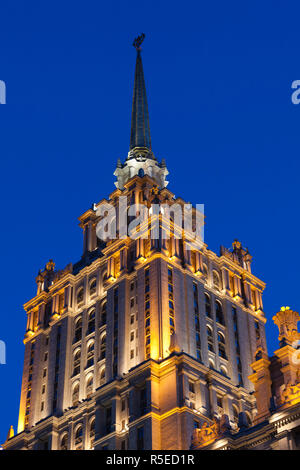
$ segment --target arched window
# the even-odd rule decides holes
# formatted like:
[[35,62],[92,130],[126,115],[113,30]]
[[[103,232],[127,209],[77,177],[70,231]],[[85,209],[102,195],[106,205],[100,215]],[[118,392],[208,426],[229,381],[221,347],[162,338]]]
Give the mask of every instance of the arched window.
[[221,303],[217,300],[215,304],[216,312],[216,320],[219,324],[224,325],[224,320],[223,311]]
[[62,450],[67,450],[68,448],[68,434],[66,433],[64,433],[61,439],[60,448]]
[[76,449],[81,448],[83,435],[83,428],[80,424],[76,430],[75,435],[75,443]]
[[101,311],[100,326],[102,326],[106,324],[107,310],[107,302],[105,301],[102,305]]
[[88,325],[87,334],[89,334],[95,331],[95,309],[93,309],[89,312],[88,319]]
[[209,326],[207,326],[207,333],[208,349],[209,351],[214,352],[214,348],[213,333],[212,328]]
[[205,312],[208,317],[211,318],[211,301],[210,297],[207,293],[203,294],[205,295]]
[[232,405],[233,415],[233,419],[236,424],[238,424],[239,413],[238,409],[236,405]]
[[252,421],[250,413],[247,411],[245,413],[247,421],[248,426],[251,427],[252,425]]
[[76,406],[78,404],[79,400],[79,383],[76,383],[74,386],[72,394],[72,406]]
[[101,339],[100,346],[100,360],[105,359],[106,351],[106,334],[104,334]]
[[74,355],[73,366],[73,374],[74,376],[80,373],[80,368],[81,352],[79,348],[75,353]]
[[105,368],[103,367],[100,372],[100,386],[104,385],[105,383]]
[[97,280],[95,279],[93,279],[90,284],[89,290],[90,296],[92,296],[96,294],[97,282]]
[[87,353],[87,367],[92,367],[90,366],[94,365],[94,341],[92,341],[88,344]]
[[93,418],[90,423],[89,433],[90,441],[90,446],[92,449],[93,445],[95,436],[95,418]]
[[214,287],[218,290],[220,290],[221,285],[220,281],[220,277],[218,273],[215,271],[213,271],[213,283]]
[[80,287],[77,293],[77,306],[81,305],[83,302],[84,294],[84,290],[82,286],[81,289]]
[[209,368],[214,370],[215,369],[215,365],[213,360],[211,358],[209,361]]
[[82,319],[81,317],[77,319],[76,318],[75,323],[74,340],[74,342],[80,341],[82,337]]
[[93,376],[90,376],[87,381],[86,384],[86,397],[89,398],[93,393]]
[[220,368],[220,371],[223,376],[227,377],[228,375],[228,373],[226,367],[222,365]]
[[218,332],[218,344],[219,356],[222,358],[227,359],[225,344],[225,338],[223,334],[224,333]]

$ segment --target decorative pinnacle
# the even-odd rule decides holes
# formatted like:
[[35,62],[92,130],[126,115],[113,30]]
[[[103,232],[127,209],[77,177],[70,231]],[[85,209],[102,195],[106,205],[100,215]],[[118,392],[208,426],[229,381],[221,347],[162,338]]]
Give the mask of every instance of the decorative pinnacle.
[[145,34],[143,32],[141,35],[134,39],[133,46],[137,49],[135,50],[140,51],[141,49],[141,45],[143,42],[145,38]]

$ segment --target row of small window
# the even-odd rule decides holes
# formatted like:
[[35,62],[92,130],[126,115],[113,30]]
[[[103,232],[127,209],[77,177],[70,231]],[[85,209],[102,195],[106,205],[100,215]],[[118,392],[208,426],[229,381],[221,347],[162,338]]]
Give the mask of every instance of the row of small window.
[[170,335],[174,334],[175,328],[174,310],[174,306],[173,285],[173,270],[170,268],[168,268],[168,293],[169,301],[168,299],[169,305],[169,317],[170,331]]
[[[85,288],[81,287],[77,290],[76,298],[77,306],[83,305],[82,304],[84,300],[84,289]],[[89,293],[90,297],[94,296],[96,294],[97,288],[97,281],[96,279],[92,279],[89,284]]]
[[[77,406],[79,402],[79,394],[80,386],[79,382],[77,382],[73,385],[72,394],[72,406]],[[88,398],[92,395],[93,391],[93,382],[94,380],[93,375],[90,375],[86,381],[85,392],[86,397]],[[103,386],[106,382],[106,373],[105,366],[104,366],[100,368],[99,379],[99,386]]]
[[[95,344],[94,340],[92,340],[88,343],[87,348],[87,359],[86,368],[90,367],[94,365],[94,354]],[[75,350],[73,361],[73,376],[78,375],[80,372],[81,356],[81,349],[79,348]],[[104,360],[106,355],[106,334],[101,335],[100,344],[100,349],[99,360]]]
[[[81,316],[75,320],[74,337],[74,344],[82,339],[82,318]],[[95,321],[96,309],[94,308],[89,312],[88,316],[87,335],[93,333],[95,330]],[[107,316],[107,305],[106,301],[102,304],[101,308],[100,319],[100,327],[104,326],[106,324]]]
[[[83,441],[83,426],[84,425],[80,424],[75,428],[74,441],[74,445],[76,450],[80,450],[82,449]],[[89,426],[88,434],[89,438],[89,442],[90,448],[93,448],[93,446],[95,435],[95,418],[94,418],[90,421]],[[69,436],[67,432],[64,432],[60,440],[60,450],[67,450],[69,446]]]
[[[221,358],[226,359],[227,359],[225,343],[225,337],[223,333],[222,332],[218,332],[218,353]],[[214,353],[215,351],[214,345],[213,330],[211,326],[207,325],[207,333],[208,349],[209,351]]]
[[[222,305],[220,301],[216,299],[215,304],[215,308],[216,322],[217,322],[222,325],[225,325],[223,311]],[[205,298],[205,312],[207,317],[212,318],[212,308],[211,297],[206,293],[204,294]]]
[[149,268],[146,268],[145,271],[144,301],[145,305],[144,304],[145,314],[145,353],[146,359],[150,359],[151,349],[151,344],[150,315],[150,293],[149,295],[150,289],[150,272]]
[[243,386],[242,364],[241,360],[240,351],[239,336],[239,332],[237,316],[237,311],[235,307],[232,307],[233,322],[234,328],[235,345],[236,353],[237,368],[238,374],[238,385]]

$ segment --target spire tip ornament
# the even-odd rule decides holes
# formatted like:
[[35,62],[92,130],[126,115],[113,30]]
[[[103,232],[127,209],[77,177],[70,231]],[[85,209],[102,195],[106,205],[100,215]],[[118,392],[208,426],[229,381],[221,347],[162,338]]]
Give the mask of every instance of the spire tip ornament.
[[141,49],[141,45],[143,42],[145,38],[145,34],[144,33],[140,33],[142,34],[140,35],[134,39],[133,46],[138,51],[142,50]]

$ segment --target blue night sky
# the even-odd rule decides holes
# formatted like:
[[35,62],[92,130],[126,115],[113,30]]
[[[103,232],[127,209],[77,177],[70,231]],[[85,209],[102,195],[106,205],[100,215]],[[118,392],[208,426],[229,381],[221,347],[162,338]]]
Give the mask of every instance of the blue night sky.
[[291,82],[300,78],[299,44],[300,40],[299,16],[300,8],[298,2],[262,1],[241,2],[157,1],[30,1],[2,1],[0,39],[0,77],[7,85],[7,105],[0,105],[1,205],[2,213],[1,248],[1,321],[0,338],[7,344],[7,365],[0,365],[0,442],[4,441],[10,424],[17,424],[24,347],[22,342],[26,319],[21,305],[36,294],[35,275],[51,257],[59,269],[80,259],[83,239],[76,218],[94,203],[107,196],[114,188],[113,172],[118,158],[125,159],[128,153],[135,54],[131,41],[141,32],[147,33],[143,48],[143,59],[149,106],[153,150],[158,159],[165,157],[169,171],[169,189],[187,201],[205,204],[206,221],[205,240],[209,248],[218,252],[221,244],[229,247],[234,238],[240,239],[253,255],[253,272],[267,283],[264,299],[264,308],[268,321],[267,334],[270,355],[277,346],[277,328],[272,325],[272,316],[284,304],[300,310],[298,293],[299,239],[299,135],[300,107],[291,103]]

